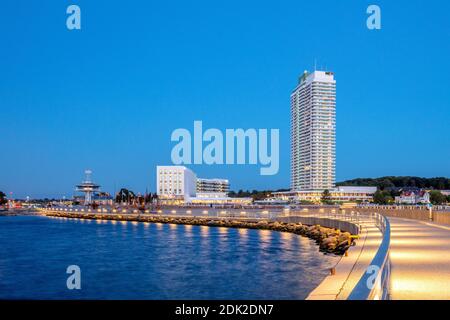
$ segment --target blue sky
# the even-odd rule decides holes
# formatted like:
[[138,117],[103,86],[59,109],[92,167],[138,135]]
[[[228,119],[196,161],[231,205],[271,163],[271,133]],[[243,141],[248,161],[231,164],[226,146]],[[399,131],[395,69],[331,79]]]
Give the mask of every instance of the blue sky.
[[[123,186],[138,192],[155,191],[155,165],[170,164],[171,132],[178,127],[192,129],[194,120],[202,120],[204,128],[280,128],[280,172],[274,176],[259,176],[259,166],[190,166],[201,177],[229,177],[233,189],[283,188],[289,186],[289,96],[303,70],[313,68],[315,58],[318,66],[335,71],[337,83],[337,180],[388,175],[450,176],[450,61],[450,5],[448,1],[333,1],[235,1],[70,1],[39,1],[7,0],[0,3],[0,30],[2,42],[0,53],[0,134],[2,141],[0,157],[0,190],[14,193],[17,197],[72,196],[74,185],[82,179],[85,167],[94,170],[94,179],[110,192]],[[366,9],[369,4],[378,4],[382,11],[382,30],[372,32],[366,28]],[[79,5],[82,12],[82,31],[69,31],[66,27],[66,7],[71,4]]]

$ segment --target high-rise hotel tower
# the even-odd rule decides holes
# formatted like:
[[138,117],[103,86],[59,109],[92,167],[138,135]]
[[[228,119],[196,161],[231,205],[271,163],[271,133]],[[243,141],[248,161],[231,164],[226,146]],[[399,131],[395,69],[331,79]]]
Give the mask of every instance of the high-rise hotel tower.
[[291,95],[291,191],[333,189],[335,185],[335,136],[336,116],[335,112],[336,106],[336,83],[333,72],[316,71],[309,73],[305,71]]

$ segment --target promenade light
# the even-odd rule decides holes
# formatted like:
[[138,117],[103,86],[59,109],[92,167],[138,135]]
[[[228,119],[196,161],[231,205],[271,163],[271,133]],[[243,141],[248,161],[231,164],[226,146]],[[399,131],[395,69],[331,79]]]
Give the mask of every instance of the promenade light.
[[187,214],[191,214],[193,212],[191,210],[187,210],[186,212]]
[[113,209],[112,212],[115,213],[118,211],[115,209]]
[[81,209],[81,212],[84,212],[84,209]]
[[147,209],[146,211],[145,209],[145,213],[150,213],[150,210]]
[[125,209],[123,209],[122,212],[125,213],[128,211]]
[[176,210],[172,210],[171,213],[174,214],[176,213]]
[[133,210],[133,213],[138,213],[138,210]]
[[162,210],[158,210],[157,213],[161,214],[162,212]]
[[99,209],[98,208],[97,212],[101,212],[103,210]]
[[208,211],[207,210],[203,210],[202,213],[204,214],[208,214]]

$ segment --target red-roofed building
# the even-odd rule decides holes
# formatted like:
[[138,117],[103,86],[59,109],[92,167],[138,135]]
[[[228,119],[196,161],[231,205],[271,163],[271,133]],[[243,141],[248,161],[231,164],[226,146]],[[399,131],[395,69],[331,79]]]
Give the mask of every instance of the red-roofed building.
[[415,192],[413,191],[403,191],[400,196],[396,197],[395,198],[395,202],[398,204],[426,204],[430,203],[430,197],[429,192],[428,192],[424,190],[420,190]]

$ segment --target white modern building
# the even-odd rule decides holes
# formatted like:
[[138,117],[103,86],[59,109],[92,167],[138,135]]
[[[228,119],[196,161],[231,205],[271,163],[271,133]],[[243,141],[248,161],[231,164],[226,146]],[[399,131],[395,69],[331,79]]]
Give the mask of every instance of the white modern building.
[[243,205],[252,203],[252,198],[234,198],[228,197],[229,185],[229,181],[225,179],[198,179],[195,173],[189,169],[183,166],[157,166],[157,191],[158,199],[161,204],[174,205],[197,204],[195,205],[218,204],[226,204]]
[[197,179],[195,173],[189,169],[183,166],[157,166],[157,182],[156,180],[158,198],[163,201],[170,202],[174,204],[188,202],[190,198],[196,196],[196,185]]
[[333,72],[317,71],[310,73],[305,71],[291,95],[291,191],[334,189],[335,183],[335,140],[336,112],[336,83]]

